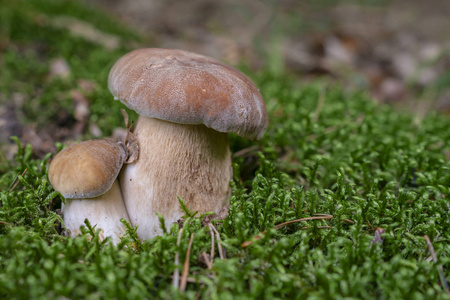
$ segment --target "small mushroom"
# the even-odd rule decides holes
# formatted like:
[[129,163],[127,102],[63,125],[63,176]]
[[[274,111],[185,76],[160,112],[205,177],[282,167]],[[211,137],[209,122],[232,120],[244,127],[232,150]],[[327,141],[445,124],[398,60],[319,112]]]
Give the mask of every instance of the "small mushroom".
[[54,189],[58,191],[67,199],[63,209],[65,226],[70,232],[71,237],[80,234],[80,226],[84,225],[84,220],[88,219],[92,225],[97,225],[96,229],[101,229],[100,238],[111,237],[114,243],[118,243],[127,229],[120,221],[122,217],[129,222],[129,218],[122,197],[117,177],[126,157],[126,152],[123,146],[111,140],[104,139],[87,141],[66,148],[57,154],[50,164],[49,171],[49,179]]
[[118,60],[109,73],[108,86],[115,99],[119,99],[129,108],[140,114],[134,132],[140,148],[139,157],[136,163],[124,166],[119,176],[125,204],[133,225],[138,225],[138,236],[145,239],[160,234],[159,221],[156,212],[163,214],[167,227],[182,216],[177,196],[181,197],[189,208],[200,213],[211,211],[218,213],[226,203],[230,193],[229,183],[232,177],[232,168],[227,136],[227,132],[234,132],[244,137],[258,139],[263,135],[267,126],[267,111],[261,95],[251,80],[239,71],[212,58],[180,50],[162,49],[138,49],[127,54]]

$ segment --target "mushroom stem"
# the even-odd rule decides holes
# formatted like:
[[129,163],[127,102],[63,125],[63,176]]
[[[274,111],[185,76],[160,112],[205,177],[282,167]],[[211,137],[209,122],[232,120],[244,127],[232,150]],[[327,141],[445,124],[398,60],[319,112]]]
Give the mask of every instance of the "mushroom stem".
[[66,202],[63,207],[64,217],[64,223],[66,227],[70,232],[70,236],[73,237],[80,234],[80,226],[84,225],[84,220],[88,219],[92,225],[96,225],[96,229],[101,229],[100,234],[100,239],[102,240],[107,237],[111,237],[114,244],[120,243],[120,238],[125,234],[126,230],[125,226],[120,221],[121,217],[130,222],[128,216],[122,197],[118,180],[115,180],[109,191],[104,194],[94,198],[86,199],[66,199]]
[[120,182],[124,200],[132,225],[138,225],[138,237],[145,239],[150,238],[162,233],[156,211],[162,214],[168,227],[183,215],[178,203],[177,196],[181,197],[190,209],[202,213],[211,211],[217,213],[225,205],[230,192],[229,182],[232,177],[231,159],[226,133],[218,132],[203,125],[183,125],[147,117],[140,116],[134,131],[140,147],[140,153],[138,162],[124,166],[120,174]]

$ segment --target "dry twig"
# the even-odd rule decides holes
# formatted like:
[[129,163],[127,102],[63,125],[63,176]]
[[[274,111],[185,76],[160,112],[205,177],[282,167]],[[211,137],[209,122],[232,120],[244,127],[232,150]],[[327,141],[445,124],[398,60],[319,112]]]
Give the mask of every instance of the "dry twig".
[[211,255],[210,253],[211,263],[214,259],[215,249],[215,244],[214,233],[211,227],[212,227],[210,222],[208,225],[211,237]]
[[[187,282],[190,283],[195,283],[199,282],[203,283],[203,281],[201,279],[197,278],[187,277]],[[173,279],[173,275],[171,276],[168,277]]]
[[190,239],[187,251],[186,252],[186,256],[183,268],[183,271],[180,284],[180,291],[185,291],[187,283],[189,270],[190,260],[190,254],[194,236],[194,233],[192,233]]
[[209,225],[211,229],[215,232],[217,240],[218,249],[219,253],[219,257],[222,259],[224,259],[226,258],[225,251],[220,243],[221,241],[220,235],[219,233],[214,226],[210,223]]
[[[437,265],[438,270],[440,278],[441,284],[448,295],[450,296],[450,292],[449,285],[444,274],[442,265]],[[431,241],[427,235],[424,236],[428,247],[433,261],[436,265],[438,261],[437,256],[434,250],[434,248],[431,242]]]
[[236,157],[240,157],[245,156],[249,153],[250,153],[259,149],[259,147],[258,145],[254,145],[240,150],[234,153],[233,156]]
[[[176,288],[178,288],[179,284],[179,276],[180,276],[178,267],[174,270],[173,279],[173,286]],[[182,227],[179,231],[177,239],[177,248],[179,247],[181,240],[181,236],[183,231]],[[178,266],[179,264],[179,254],[178,250],[175,254],[175,260],[174,262],[175,266]]]
[[202,252],[199,256],[198,261],[199,259],[199,263],[206,265],[209,270],[213,269],[212,268],[212,261],[210,255],[205,252]]
[[[21,173],[18,173],[15,178],[9,189],[9,192],[11,192],[17,187],[19,180],[19,174]],[[27,171],[27,169],[25,169],[21,175],[23,177],[24,177]]]
[[[329,226],[317,226],[318,229],[330,229],[333,227]],[[313,228],[314,227],[310,227],[307,226],[299,228],[302,230],[305,230]]]
[[317,220],[329,219],[333,218],[333,216],[328,214],[315,214],[315,216],[301,219],[293,220],[282,223],[275,226],[274,225],[274,229],[278,229],[290,224],[295,223],[297,223],[303,221],[314,220],[319,219]]
[[[332,215],[324,214],[320,214],[320,215],[321,216],[317,216],[305,218],[294,220],[288,221],[277,225],[272,228],[277,229],[278,229],[293,223],[296,223],[304,221],[313,220],[319,220],[330,219],[334,217]],[[252,244],[263,236],[265,235],[266,231],[262,231],[264,232],[261,232],[252,239],[252,241],[247,241],[241,244],[241,247],[247,247]],[[319,214],[315,214],[318,215],[319,215]]]

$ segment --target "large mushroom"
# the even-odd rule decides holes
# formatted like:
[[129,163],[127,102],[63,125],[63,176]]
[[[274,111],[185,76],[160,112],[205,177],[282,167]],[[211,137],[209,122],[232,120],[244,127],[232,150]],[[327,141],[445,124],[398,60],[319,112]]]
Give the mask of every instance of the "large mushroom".
[[225,205],[230,192],[229,183],[232,177],[231,159],[226,132],[234,132],[246,138],[257,139],[263,135],[267,126],[267,113],[264,101],[258,89],[251,80],[239,71],[212,58],[180,50],[162,49],[138,49],[127,54],[118,60],[109,73],[108,86],[115,99],[119,99],[129,108],[137,112],[139,116],[134,133],[138,141],[140,149],[139,158],[136,163],[124,166],[119,177],[125,204],[133,225],[138,225],[138,236],[145,239],[160,234],[159,221],[156,212],[163,214],[167,227],[182,216],[177,197],[181,197],[189,208],[200,213],[211,211],[217,213]]
[[54,189],[60,192],[67,199],[63,208],[65,228],[69,230],[71,237],[80,234],[80,226],[84,225],[85,218],[89,220],[92,226],[96,225],[96,229],[100,229],[100,238],[112,237],[113,243],[118,243],[127,230],[120,221],[121,217],[130,222],[122,197],[117,177],[126,157],[126,151],[122,145],[107,139],[87,141],[68,147],[58,153],[52,161],[49,168],[49,179]]

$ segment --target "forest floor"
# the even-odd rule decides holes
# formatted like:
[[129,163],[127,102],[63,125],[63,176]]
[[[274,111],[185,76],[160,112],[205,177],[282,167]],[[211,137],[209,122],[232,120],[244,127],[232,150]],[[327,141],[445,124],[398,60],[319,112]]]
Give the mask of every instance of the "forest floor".
[[349,1],[277,1],[227,0],[164,1],[94,0],[93,2],[115,15],[144,35],[153,38],[149,46],[184,49],[205,54],[235,64],[244,62],[257,69],[268,64],[274,71],[281,72],[287,70],[305,77],[323,76],[340,81],[350,86],[369,90],[375,98],[384,103],[394,103],[419,112],[435,109],[450,114],[450,17],[450,2],[445,0]]

